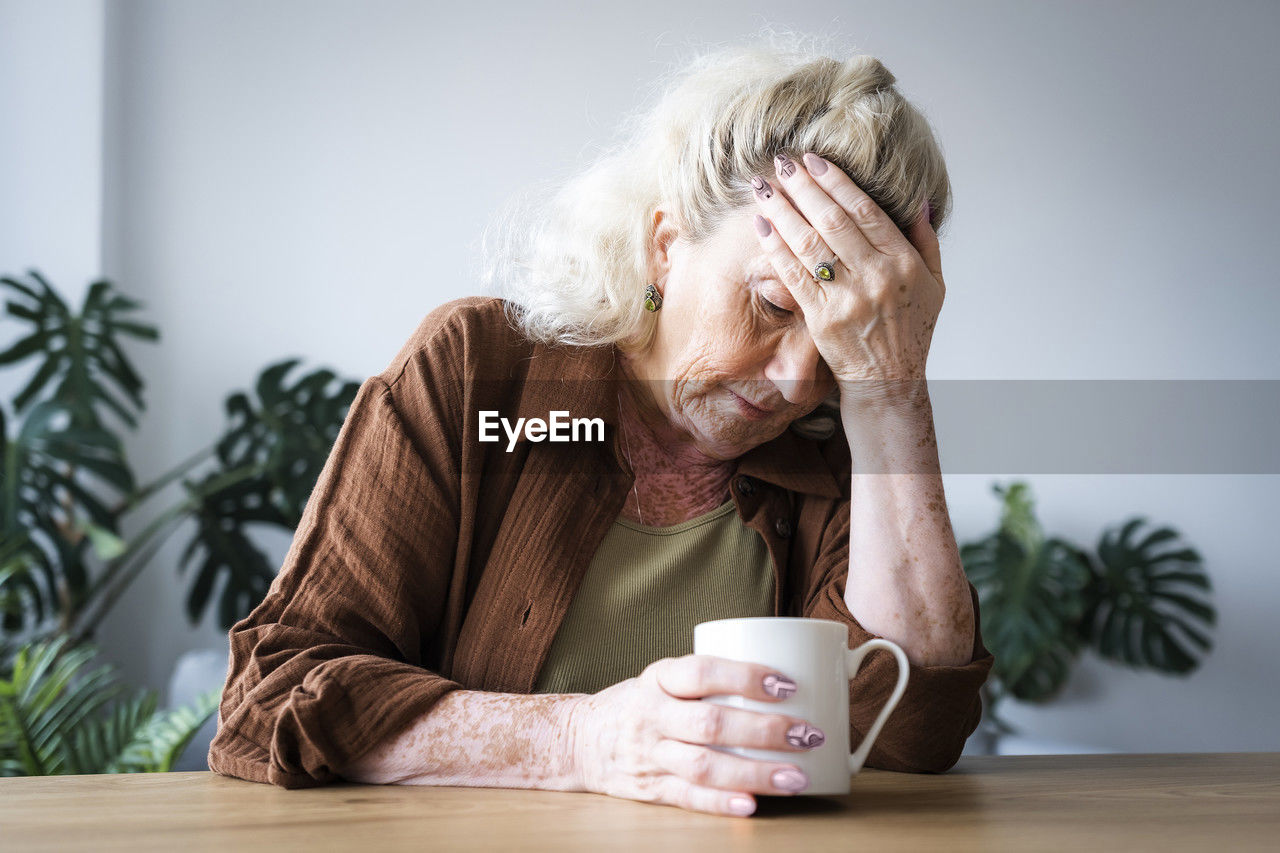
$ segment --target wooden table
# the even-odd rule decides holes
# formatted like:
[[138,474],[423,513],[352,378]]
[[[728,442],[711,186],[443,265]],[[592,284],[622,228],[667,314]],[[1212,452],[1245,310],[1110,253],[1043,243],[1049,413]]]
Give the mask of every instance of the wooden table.
[[955,851],[964,850],[1211,850],[1219,853],[1280,848],[1280,753],[1175,754],[965,757],[946,774],[907,774],[866,769],[854,779],[853,793],[838,797],[760,797],[756,815],[746,818],[722,817],[598,795],[511,789],[339,784],[309,789],[287,790],[201,772],[0,779],[0,850],[44,850],[353,850],[541,849],[554,850],[759,850]]

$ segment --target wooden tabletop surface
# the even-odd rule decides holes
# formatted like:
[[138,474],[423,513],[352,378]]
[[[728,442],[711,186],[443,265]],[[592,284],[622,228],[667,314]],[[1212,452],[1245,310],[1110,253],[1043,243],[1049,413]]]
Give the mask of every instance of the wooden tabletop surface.
[[1280,752],[965,757],[946,774],[912,774],[865,770],[854,779],[850,795],[827,797],[760,797],[757,813],[749,818],[721,817],[599,795],[514,789],[340,784],[289,791],[205,772],[0,778],[0,848],[7,852],[31,850],[292,850],[489,849],[718,851],[722,849],[783,851],[819,849],[871,851],[970,850],[1274,850],[1280,848],[1280,756]]

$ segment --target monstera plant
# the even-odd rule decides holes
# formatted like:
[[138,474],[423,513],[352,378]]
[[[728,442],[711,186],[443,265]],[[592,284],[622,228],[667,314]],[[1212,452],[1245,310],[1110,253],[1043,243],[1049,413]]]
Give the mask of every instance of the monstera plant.
[[1034,514],[1029,485],[1017,481],[1008,487],[992,487],[1004,499],[999,528],[989,535],[959,548],[965,571],[979,595],[983,641],[995,658],[992,673],[983,690],[984,718],[979,732],[991,742],[1015,729],[997,714],[998,705],[1006,697],[1041,704],[1059,694],[1079,653],[1087,647],[1105,659],[1128,666],[1181,676],[1194,671],[1212,646],[1209,635],[1217,615],[1208,598],[1211,586],[1198,553],[1178,540],[1179,533],[1167,527],[1150,528],[1145,518],[1135,517],[1102,533],[1093,554],[1059,537],[1046,537]]
[[[147,567],[161,546],[188,518],[196,523],[176,568],[190,577],[185,611],[193,624],[215,609],[218,625],[225,631],[265,596],[275,570],[253,539],[255,525],[294,530],[360,384],[321,368],[288,383],[285,377],[300,361],[293,357],[270,365],[257,376],[252,395],[239,391],[225,398],[227,423],[222,435],[149,483],[138,483],[113,419],[134,430],[144,406],[142,380],[121,347],[125,338],[158,341],[158,330],[133,316],[142,306],[102,279],[91,284],[77,313],[36,270],[30,270],[30,282],[0,277],[12,297],[4,307],[27,330],[10,343],[0,340],[0,367],[35,362],[35,370],[13,398],[11,415],[0,403],[0,688],[8,705],[0,705],[0,738],[15,738],[23,718],[13,697],[59,695],[67,705],[97,694],[64,692],[68,683],[52,681],[64,656],[93,648],[95,630],[122,594]],[[135,702],[121,719],[156,731],[149,706]],[[28,761],[8,764],[0,773],[45,765]],[[191,718],[175,718],[199,728],[212,707]],[[76,766],[75,755],[58,746],[67,766]],[[14,743],[0,741],[0,757]]]

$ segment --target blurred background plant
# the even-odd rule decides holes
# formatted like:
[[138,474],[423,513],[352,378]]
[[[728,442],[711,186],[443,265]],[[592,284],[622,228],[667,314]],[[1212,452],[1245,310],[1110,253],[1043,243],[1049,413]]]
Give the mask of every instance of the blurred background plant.
[[[164,770],[217,706],[217,691],[200,696],[194,707],[156,713],[154,693],[128,694],[108,667],[85,672],[85,664],[97,654],[94,633],[121,594],[138,578],[164,542],[189,518],[196,526],[176,568],[188,575],[187,618],[196,625],[211,608],[224,631],[262,600],[276,572],[250,535],[255,524],[294,530],[360,384],[322,367],[287,385],[284,378],[300,359],[287,359],[265,367],[255,382],[256,399],[240,391],[224,400],[228,423],[221,436],[148,484],[139,484],[109,415],[136,430],[145,385],[121,347],[123,338],[158,341],[158,329],[129,316],[143,307],[102,280],[90,284],[80,311],[74,312],[37,270],[28,270],[29,283],[5,276],[0,282],[13,296],[4,306],[28,330],[0,352],[0,366],[12,367],[32,359],[38,366],[12,400],[12,413],[0,412],[0,774]],[[148,511],[168,486],[181,478],[179,497]],[[137,534],[124,535],[126,519]]]
[[1209,598],[1211,586],[1197,551],[1180,542],[1176,531],[1167,526],[1145,531],[1146,518],[1134,517],[1103,532],[1093,553],[1057,537],[1046,537],[1034,512],[1030,486],[1023,481],[992,487],[1003,502],[999,527],[985,538],[960,546],[965,572],[979,594],[982,639],[995,658],[992,673],[982,690],[984,713],[977,735],[985,743],[986,751],[994,753],[1000,738],[1017,730],[997,713],[1000,704],[1007,696],[1030,703],[1047,703],[1060,693],[1080,652],[1088,647],[1103,658],[1129,667],[1182,676],[1195,671],[1212,646],[1209,633],[1217,617]]
[[218,708],[219,688],[200,694],[194,706],[156,712],[156,691],[131,692],[115,680],[114,668],[108,665],[86,672],[86,664],[99,653],[91,642],[68,649],[66,634],[21,647],[11,664],[9,677],[0,680],[0,776],[168,771],[202,724]]

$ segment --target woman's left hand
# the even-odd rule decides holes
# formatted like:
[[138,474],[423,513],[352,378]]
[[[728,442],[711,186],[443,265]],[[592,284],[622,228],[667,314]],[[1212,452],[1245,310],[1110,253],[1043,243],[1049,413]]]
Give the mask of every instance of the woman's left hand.
[[[777,174],[773,180],[754,179],[755,197],[761,214],[773,226],[760,239],[775,271],[798,305],[815,344],[838,384],[843,399],[892,403],[916,396],[924,386],[925,366],[934,328],[945,294],[938,239],[929,222],[927,205],[911,228],[909,241],[885,212],[838,167],[810,152],[802,165],[785,157],[774,160]],[[813,271],[821,261],[830,261],[834,275],[830,281],[817,279]]]

